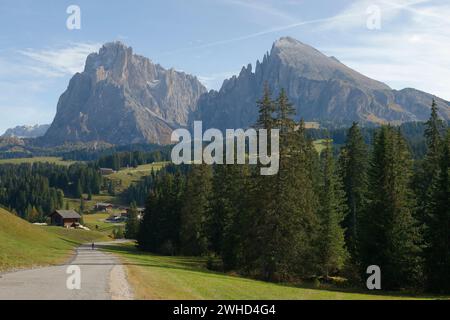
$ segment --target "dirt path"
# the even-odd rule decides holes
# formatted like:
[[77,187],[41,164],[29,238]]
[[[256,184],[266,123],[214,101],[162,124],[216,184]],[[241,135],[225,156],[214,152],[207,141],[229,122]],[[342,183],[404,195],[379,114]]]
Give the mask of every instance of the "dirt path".
[[[90,245],[83,245],[77,249],[76,254],[70,262],[64,265],[22,271],[0,275],[0,300],[108,300],[112,299],[121,300],[133,298],[132,291],[127,281],[125,271],[119,260],[111,254],[100,251],[96,249],[92,250]],[[76,280],[73,272],[78,269],[80,272],[80,289],[69,289],[67,283],[70,278],[69,287],[76,285]],[[98,244],[115,244],[113,242]]]

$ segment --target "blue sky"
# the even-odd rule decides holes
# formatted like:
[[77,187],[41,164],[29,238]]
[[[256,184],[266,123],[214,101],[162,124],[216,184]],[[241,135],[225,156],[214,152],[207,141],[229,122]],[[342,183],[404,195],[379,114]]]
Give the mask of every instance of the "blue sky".
[[[74,0],[70,1],[52,0],[1,0],[0,8],[0,132],[17,125],[50,123],[55,115],[58,98],[66,88],[72,75],[82,70],[87,53],[95,51],[105,42],[119,40],[133,47],[135,52],[145,56],[167,68],[171,67],[196,75],[208,88],[218,89],[224,79],[238,73],[243,66],[262,58],[274,41],[282,36],[291,36],[337,58],[351,67],[371,77],[385,82],[395,89],[414,87],[450,100],[450,4],[448,0],[342,0],[338,1],[320,0],[131,0],[124,1],[98,0]],[[78,5],[81,10],[81,30],[68,30],[66,26],[68,5]],[[381,28],[367,28],[367,21],[376,16],[379,9]]]

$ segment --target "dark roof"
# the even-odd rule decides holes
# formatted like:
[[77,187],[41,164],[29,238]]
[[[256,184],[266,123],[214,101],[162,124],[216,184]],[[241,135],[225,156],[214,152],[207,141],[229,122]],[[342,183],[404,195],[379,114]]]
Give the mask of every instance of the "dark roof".
[[67,219],[81,219],[81,217],[76,211],[72,210],[57,210],[52,214],[57,214],[61,216],[62,218]]

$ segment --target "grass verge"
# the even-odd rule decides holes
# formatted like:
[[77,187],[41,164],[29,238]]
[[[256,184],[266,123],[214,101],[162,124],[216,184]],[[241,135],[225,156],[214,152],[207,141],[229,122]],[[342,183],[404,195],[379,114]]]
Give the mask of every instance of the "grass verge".
[[379,299],[384,300],[409,299],[413,297],[397,296],[393,294],[372,294],[298,287],[269,283],[210,271],[205,268],[205,260],[200,258],[180,257],[164,257],[141,252],[135,248],[133,244],[127,244],[103,246],[103,250],[116,254],[122,259],[127,269],[129,281],[134,290],[136,299],[177,300],[183,299],[190,300],[322,300],[364,300]]

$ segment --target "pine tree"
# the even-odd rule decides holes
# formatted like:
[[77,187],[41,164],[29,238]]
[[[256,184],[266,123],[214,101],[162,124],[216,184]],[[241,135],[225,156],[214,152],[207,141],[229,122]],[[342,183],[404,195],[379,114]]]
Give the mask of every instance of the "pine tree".
[[126,222],[125,233],[125,238],[128,239],[136,239],[137,236],[139,231],[139,226],[138,213],[136,205],[136,203],[132,203],[129,210],[128,214],[128,218]]
[[339,160],[339,170],[342,177],[348,213],[345,218],[343,225],[346,230],[346,241],[347,247],[351,255],[353,262],[357,262],[357,238],[359,219],[366,204],[367,184],[367,173],[369,160],[368,157],[368,149],[363,137],[360,129],[357,123],[353,123],[352,127],[349,129],[345,146],[342,148]]
[[[221,256],[225,270],[231,270],[247,264],[242,259],[242,247],[244,239],[252,241],[255,240],[252,236],[252,228],[248,224],[245,229],[242,224],[242,220],[249,216],[248,211],[251,206],[247,201],[249,190],[248,186],[249,180],[248,166],[244,165],[220,165],[215,168],[213,177],[212,190],[212,194],[210,198],[210,211],[208,221],[208,235],[210,246],[210,250]],[[254,250],[254,246],[247,242],[249,245],[246,249]]]
[[206,165],[195,165],[192,169],[187,178],[186,191],[184,194],[183,204],[181,212],[181,220],[180,241],[181,251],[183,255],[198,256],[207,253],[207,234],[206,225],[207,215],[209,211],[209,199],[211,191],[212,172],[210,166]]
[[428,164],[433,166],[438,171],[439,163],[440,147],[442,138],[441,135],[443,130],[444,124],[440,118],[438,114],[438,108],[435,100],[433,99],[432,103],[430,119],[426,123],[425,135],[427,142],[427,146],[428,150],[426,156]]
[[[295,113],[293,106],[288,100],[286,92],[283,88],[275,102],[275,128],[280,130],[280,157],[279,172],[274,176],[261,176],[256,172],[253,204],[255,204],[254,217],[249,222],[255,224],[250,226],[254,231],[253,238],[247,238],[247,243],[263,243],[265,246],[254,252],[246,254],[247,259],[256,260],[246,262],[254,263],[261,275],[268,280],[275,280],[287,277],[289,273],[294,254],[289,251],[295,232],[295,225],[290,224],[295,215],[293,200],[293,187],[291,183],[292,176],[290,170],[291,152],[293,140],[294,124],[292,118]],[[265,122],[262,117],[259,122]]]
[[344,230],[341,225],[346,213],[345,196],[342,186],[336,171],[333,156],[332,143],[328,140],[326,149],[323,154],[323,180],[321,188],[320,203],[320,211],[319,209],[321,227],[320,234],[320,264],[322,268],[322,274],[328,278],[331,273],[341,270],[347,257],[347,252],[345,246]]
[[267,83],[265,83],[264,87],[264,91],[262,99],[257,102],[259,113],[259,117],[256,126],[259,128],[270,130],[274,125],[274,121],[273,114],[275,111],[275,104],[272,100],[271,92]]
[[[317,237],[318,225],[317,206],[314,182],[313,163],[317,158],[317,154],[313,149],[312,144],[306,137],[303,123],[299,125],[299,130],[295,131],[296,125],[293,118],[295,111],[288,99],[285,91],[281,90],[280,94],[275,104],[276,128],[280,130],[280,157],[279,172],[275,176],[261,177],[255,177],[254,197],[252,201],[255,205],[253,230],[256,240],[251,242],[265,244],[253,256],[254,261],[250,260],[255,266],[259,274],[269,280],[286,280],[293,275],[310,276],[314,274],[314,268],[317,257],[317,251],[313,249],[313,244]],[[246,255],[251,257],[251,251]]]
[[143,250],[148,251],[155,252],[154,234],[153,234],[154,218],[157,208],[156,208],[158,201],[158,197],[155,191],[153,189],[149,194],[146,204],[144,214],[142,219],[140,223],[139,230],[137,237],[138,243],[138,247]]
[[373,152],[369,170],[369,181],[368,204],[367,209],[362,218],[361,233],[361,273],[365,275],[366,268],[371,265],[377,265],[381,268],[384,289],[396,289],[416,286],[421,276],[420,249],[418,245],[421,239],[413,215],[414,204],[412,191],[410,187],[412,161],[406,144],[400,133],[391,127],[382,127],[375,137]]
[[81,197],[80,200],[80,205],[79,210],[81,215],[82,214],[84,213],[86,208],[85,207],[85,201],[83,197]]
[[439,170],[440,154],[440,148],[442,141],[442,136],[441,136],[444,126],[443,121],[439,118],[437,105],[434,99],[433,99],[430,118],[425,125],[425,136],[427,148],[426,154],[421,164],[420,169],[417,174],[415,180],[415,186],[418,203],[418,217],[422,223],[428,223],[427,218],[428,220],[427,204],[430,200],[431,194],[431,188],[437,176]]
[[82,185],[80,179],[78,179],[76,183],[75,193],[75,197],[78,198],[82,197],[83,192]]
[[425,234],[428,246],[425,248],[427,288],[434,292],[441,293],[450,293],[450,128],[443,144],[441,153],[439,159],[439,166],[435,181],[431,188],[431,194],[430,201],[427,205],[427,211],[429,215],[427,227]]
[[289,134],[293,132],[295,125],[293,118],[295,115],[295,110],[292,104],[290,103],[285,89],[281,89],[281,91],[275,103],[275,109],[276,117],[275,122],[277,126],[280,130],[281,134],[286,137],[290,135]]

